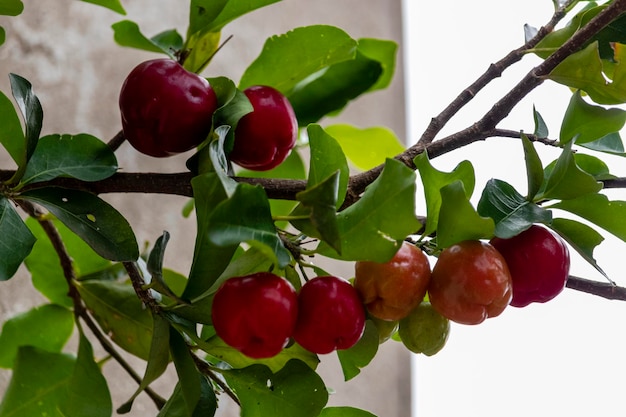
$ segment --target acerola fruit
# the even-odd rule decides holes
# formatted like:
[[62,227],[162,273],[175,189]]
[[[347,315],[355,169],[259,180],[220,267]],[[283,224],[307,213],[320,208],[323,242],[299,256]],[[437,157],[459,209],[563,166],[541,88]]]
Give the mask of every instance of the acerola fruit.
[[337,349],[348,349],[358,342],[365,330],[365,310],[357,292],[348,281],[334,276],[320,276],[307,281],[302,287],[298,296],[299,309],[298,318],[294,334],[295,341],[310,352],[321,354],[329,353]]
[[488,243],[476,240],[469,240],[452,245],[441,252],[432,272],[428,293],[430,304],[444,317],[461,324],[478,324],[490,317],[495,317],[501,314],[509,303],[512,296],[512,282],[510,273],[504,258],[493,246]]
[[565,287],[569,274],[570,261],[569,252],[563,240],[556,234],[547,228],[533,224],[530,228],[509,239],[493,238],[490,242],[503,256],[509,268],[513,284],[513,293],[510,305],[517,307],[523,307],[533,302],[543,303],[556,297]]
[[449,335],[450,327],[449,320],[437,312],[429,302],[423,302],[410,312],[408,316],[399,321],[398,335],[406,348],[415,353],[422,353],[427,356],[431,356],[437,353],[444,347]]
[[355,263],[355,275],[354,286],[359,293],[369,313],[373,316],[383,320],[398,320],[408,315],[423,299],[426,294],[431,275],[431,271],[428,259],[424,253],[416,246],[405,241],[391,260],[385,263],[379,263],[367,261],[359,261]]
[[213,114],[218,106],[216,94],[206,79],[188,71],[177,62],[170,59],[154,59],[142,63],[135,67],[127,77],[122,86],[119,98],[119,104],[124,135],[130,144],[141,153],[156,157],[164,157],[187,151],[197,146],[207,138],[211,128]]
[[262,272],[244,276],[231,278],[224,282],[215,294],[212,306],[212,322],[217,335],[227,344],[252,358],[267,358],[275,356],[288,344],[293,333],[298,315],[298,301],[295,289],[286,279],[268,272]]
[[379,344],[381,344],[392,338],[395,333],[397,332],[399,323],[398,321],[392,321],[379,319],[371,315],[366,319],[371,320],[377,329],[379,337]]
[[253,108],[252,112],[245,115],[240,119],[234,133],[234,143],[233,148],[229,155],[230,160],[244,168],[257,171],[265,171],[276,167],[286,159],[295,145],[298,132],[298,125],[294,110],[286,97],[274,88],[267,86],[252,86],[243,91],[249,100]]

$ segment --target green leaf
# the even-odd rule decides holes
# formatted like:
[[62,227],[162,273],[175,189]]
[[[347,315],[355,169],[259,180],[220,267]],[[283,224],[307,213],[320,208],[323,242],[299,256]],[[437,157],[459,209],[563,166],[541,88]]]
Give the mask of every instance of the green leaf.
[[378,61],[381,65],[383,71],[376,82],[368,91],[382,90],[388,87],[392,82],[395,71],[398,46],[396,42],[390,40],[386,40],[369,38],[362,38],[358,40],[358,49],[362,54],[371,59]]
[[97,181],[105,179],[113,175],[118,170],[117,161],[114,153],[106,144],[96,137],[86,134],[77,135],[50,135],[41,138],[27,166],[21,181],[24,184],[46,181],[59,177],[70,177],[85,181]]
[[611,233],[620,239],[626,242],[626,222],[623,221],[626,217],[626,201],[611,201],[605,195],[599,194],[588,194],[577,198],[569,200],[563,200],[552,205],[548,208],[556,208],[564,210],[577,215],[585,219]]
[[11,318],[4,322],[0,336],[0,368],[12,368],[19,347],[27,345],[32,346],[51,352],[60,352],[65,345],[72,333],[74,326],[74,317],[71,311],[63,307],[52,304],[46,304],[34,308]]
[[74,284],[83,300],[105,333],[119,346],[128,352],[145,360],[149,358],[152,335],[153,320],[151,315],[138,298],[131,285],[119,282],[105,281],[81,281]]
[[307,133],[309,137],[310,157],[310,164],[307,184],[307,188],[311,188],[325,181],[329,176],[334,175],[338,170],[339,176],[337,199],[337,208],[343,203],[347,189],[350,173],[346,158],[337,140],[318,124],[313,124],[307,127]]
[[0,26],[0,45],[4,44],[4,43],[6,39],[6,33],[4,28]]
[[364,410],[351,407],[328,407],[323,409],[319,417],[376,417],[375,415],[369,412]]
[[338,214],[338,222],[342,251],[341,256],[323,242],[319,245],[317,250],[322,255],[344,260],[367,260],[379,262],[386,262],[396,253],[400,245],[407,236],[419,230],[420,226],[415,214],[415,195],[416,191],[415,172],[397,160],[388,159],[380,176],[368,187],[359,201]]
[[542,208],[535,204],[527,200],[520,194],[509,184],[501,180],[491,179],[487,183],[477,207],[478,212],[481,216],[492,218],[495,222],[495,236],[505,239],[515,236],[528,228],[535,223],[544,223],[548,224],[552,219],[551,212]]
[[597,263],[593,256],[593,250],[605,239],[596,230],[580,222],[574,220],[561,218],[555,218],[549,226],[567,241],[570,246],[578,252],[580,256],[584,259],[597,270],[606,277],[607,275]]
[[160,53],[165,53],[174,59],[176,54],[182,47],[182,37],[174,30],[169,30],[158,34],[152,38],[148,38],[142,34],[138,24],[129,20],[124,20],[115,23],[111,26],[114,32],[114,39],[120,46],[133,48],[146,51]]
[[240,183],[231,197],[218,205],[213,212],[210,219],[208,233],[210,242],[221,247],[231,247],[244,242],[251,244],[260,249],[265,248],[267,254],[273,254],[277,265],[282,269],[289,263],[291,256],[282,244],[272,220],[268,199],[263,188],[244,183]]
[[104,258],[115,261],[132,261],[138,259],[139,251],[135,236],[127,220],[114,208],[102,199],[88,192],[52,187],[47,187],[24,192],[19,197],[36,203],[44,207],[53,214],[71,230],[82,238],[97,253]]
[[377,327],[372,321],[367,320],[365,330],[361,338],[353,347],[343,350],[338,350],[337,353],[341,366],[345,380],[346,381],[350,380],[355,377],[360,373],[361,369],[367,366],[378,352],[379,342],[379,333]]
[[607,179],[616,178],[610,173],[608,165],[605,162],[598,158],[594,156],[580,153],[575,153],[574,158],[577,166],[585,172],[593,176],[597,180],[603,180]]
[[180,299],[177,295],[169,286],[164,277],[163,262],[166,247],[170,237],[169,232],[165,231],[157,240],[153,249],[150,253],[147,264],[147,270],[150,275],[150,288],[180,303],[186,303],[186,301]]
[[129,412],[136,397],[154,381],[160,377],[165,371],[169,363],[170,355],[169,343],[171,327],[168,321],[160,315],[155,315],[152,324],[150,346],[148,355],[144,359],[148,361],[141,383],[131,398],[117,409],[118,413],[123,414]]
[[561,125],[560,138],[560,143],[567,143],[575,138],[577,144],[592,142],[612,133],[620,131],[626,122],[626,111],[616,108],[607,109],[603,107],[592,105],[584,102],[579,91],[573,94]]
[[11,182],[17,182],[21,177],[28,161],[31,157],[37,145],[43,122],[43,110],[40,102],[38,98],[34,93],[30,82],[19,75],[11,74],[9,76],[13,96],[21,112],[25,122],[25,142],[23,146],[20,150],[19,160],[15,160],[18,164],[18,169]]
[[81,0],[87,3],[90,3],[104,7],[109,9],[120,14],[125,15],[126,13],[120,1],[121,0]]
[[536,150],[533,144],[523,132],[521,136],[524,152],[527,177],[528,190],[527,199],[531,202],[540,189],[544,179],[544,175],[542,163]]
[[385,127],[373,127],[362,129],[346,124],[337,124],[325,127],[326,133],[335,138],[352,164],[362,170],[368,170],[383,163],[386,158],[391,158],[403,152],[405,148],[392,130]]
[[[27,218],[26,224],[37,239],[30,254],[25,260],[25,264],[31,275],[34,287],[52,302],[67,307],[72,307],[73,303],[68,294],[69,288],[60,263],[58,255],[46,233],[37,220],[33,218]],[[72,267],[77,279],[104,271],[113,264],[98,255],[79,237],[57,220],[52,220],[54,226],[60,234],[66,249],[72,260]]]
[[595,193],[602,189],[602,184],[595,179],[592,175],[582,170],[577,164],[573,153],[571,149],[573,142],[568,142],[564,147],[562,152],[555,164],[546,168],[544,176],[546,180],[543,188],[535,198],[535,200],[546,199],[560,199],[564,200],[569,199],[576,198],[585,194]]
[[211,225],[211,215],[218,204],[226,199],[226,193],[218,175],[211,172],[193,178],[191,182],[193,188],[196,210],[197,230],[193,261],[187,285],[182,295],[182,299],[192,299],[201,295],[210,288],[229,263],[238,245],[234,244],[227,247],[223,247],[213,243],[209,236],[209,229]]
[[474,189],[475,181],[474,170],[470,161],[463,161],[456,166],[453,171],[448,173],[439,171],[432,166],[426,152],[424,152],[413,160],[419,172],[423,184],[427,210],[427,217],[425,229],[423,234],[427,235],[437,230],[440,214],[439,214],[442,201],[440,190],[444,187],[458,180],[462,181],[467,198],[471,197]]
[[247,368],[224,371],[223,376],[241,401],[241,417],[318,417],[321,411],[328,400],[328,394],[322,379],[310,367],[298,360],[291,360],[278,373],[272,373],[265,365],[253,365]]
[[598,43],[594,42],[582,50],[569,56],[564,60],[549,74],[548,78],[571,88],[584,90],[594,102],[601,104],[620,104],[626,102],[626,65],[624,61],[626,54],[625,48],[619,48],[615,58],[618,63],[614,69],[612,82],[607,82],[603,70],[603,65],[600,55]]
[[300,82],[328,67],[339,62],[352,60],[356,54],[357,42],[341,29],[332,26],[322,25],[309,26],[297,28],[285,34],[271,37],[265,42],[262,52],[246,70],[241,78],[239,86],[242,90],[253,85],[270,85],[288,96]]
[[18,166],[25,165],[25,139],[20,120],[11,100],[0,91],[0,144],[6,149],[13,160]]
[[596,151],[620,156],[624,157],[626,154],[624,151],[624,147],[622,139],[619,133],[613,133],[606,136],[595,141],[582,144],[580,146]]
[[24,6],[21,0],[3,0],[0,4],[0,15],[17,16],[23,12]]
[[[201,377],[201,395],[193,415],[191,417],[214,417],[218,405],[216,396],[210,381],[208,381],[205,377]],[[176,384],[176,385],[170,398],[156,417],[189,417],[190,414],[187,411],[180,382]]]
[[24,260],[30,253],[35,242],[35,238],[26,226],[18,214],[9,200],[0,195],[0,236],[3,236],[0,240],[0,281],[4,281],[13,277],[17,270]]
[[110,417],[112,413],[112,402],[110,393],[105,379],[98,365],[95,361],[92,347],[85,335],[81,331],[80,336],[78,354],[72,375],[67,384],[68,395],[67,401],[61,404],[60,410],[64,416],[73,417],[87,416],[92,417]]
[[549,131],[547,125],[544,120],[540,113],[539,113],[533,105],[533,116],[535,124],[534,135],[540,138],[547,138],[549,135]]
[[170,351],[175,367],[180,384],[185,405],[189,415],[192,415],[200,398],[201,392],[201,375],[199,374],[186,343],[182,335],[175,331],[170,331],[169,343]]
[[76,360],[72,357],[66,354],[46,351],[32,346],[21,346],[18,351],[11,380],[0,404],[0,417],[37,416],[64,417],[59,411],[59,407],[68,401],[68,386],[73,377]]
[[493,219],[480,216],[474,209],[469,200],[462,181],[458,180],[440,189],[442,201],[439,216],[439,221],[437,231],[437,246],[440,248],[445,248],[462,241],[467,240],[474,240],[493,237],[495,230],[495,225]]
[[357,51],[355,58],[349,61],[340,62],[331,66],[326,70],[304,81],[286,96],[295,111],[299,126],[306,126],[311,123],[317,122],[326,115],[340,111],[352,100],[371,89],[380,77],[383,71],[381,64],[377,61],[369,58]]

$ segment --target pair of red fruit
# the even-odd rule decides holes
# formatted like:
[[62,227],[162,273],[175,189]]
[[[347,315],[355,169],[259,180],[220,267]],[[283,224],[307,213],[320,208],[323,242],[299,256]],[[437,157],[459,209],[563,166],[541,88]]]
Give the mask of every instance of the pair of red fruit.
[[357,292],[349,282],[334,276],[320,276],[307,281],[297,294],[293,286],[284,278],[268,272],[261,272],[246,276],[231,278],[224,282],[215,294],[212,306],[212,322],[217,335],[221,337],[224,342],[250,357],[259,359],[273,357],[289,344],[292,338],[305,349],[317,354],[326,354],[338,349],[347,349],[356,344],[363,334],[365,323],[365,310]]
[[[124,82],[120,94],[119,101],[124,135],[130,144],[140,152],[155,157],[166,157],[187,151],[201,144],[211,132],[213,115],[220,105],[215,92],[206,79],[186,70],[176,61],[169,59],[154,59],[142,63],[133,69]],[[228,159],[247,169],[262,171],[272,169],[284,161],[296,143],[298,126],[295,114],[288,100],[280,92],[269,86],[252,86],[243,91],[254,109],[240,119],[235,129],[235,141]]]

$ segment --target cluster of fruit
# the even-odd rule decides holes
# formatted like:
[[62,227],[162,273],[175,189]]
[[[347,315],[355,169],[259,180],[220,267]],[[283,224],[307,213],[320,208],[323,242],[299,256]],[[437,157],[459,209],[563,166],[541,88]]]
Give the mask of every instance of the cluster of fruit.
[[[176,61],[169,59],[155,59],[141,63],[132,70],[124,82],[120,94],[119,100],[124,136],[133,147],[142,153],[155,157],[166,157],[187,151],[201,144],[210,133],[213,116],[219,106],[217,95],[206,79],[188,71]],[[298,130],[297,120],[291,104],[280,92],[270,86],[252,86],[243,91],[254,110],[240,119],[235,130],[233,150],[229,153],[229,160],[247,169],[262,171],[274,168],[286,159],[296,142]]]

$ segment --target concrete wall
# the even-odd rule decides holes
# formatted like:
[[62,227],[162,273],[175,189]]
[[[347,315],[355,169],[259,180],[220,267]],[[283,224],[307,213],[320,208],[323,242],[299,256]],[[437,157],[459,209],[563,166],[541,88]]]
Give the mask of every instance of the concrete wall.
[[[7,73],[14,72],[32,81],[44,108],[44,134],[89,132],[107,141],[120,129],[117,99],[120,85],[127,74],[138,62],[156,55],[118,47],[113,41],[110,25],[124,18],[108,10],[75,0],[49,0],[45,2],[25,0],[25,12],[19,17],[0,17],[0,25],[7,30],[7,41],[0,49],[0,90],[10,95]],[[255,12],[224,28],[224,37],[233,34],[233,38],[214,60],[204,76],[224,75],[237,81],[248,63],[257,56],[266,37],[300,26],[321,23],[339,26],[355,38],[374,37],[401,41],[401,0],[316,0],[289,0]],[[350,405],[362,407],[384,417],[405,417],[409,415],[410,394],[409,355],[398,343],[386,343],[372,365],[349,383],[344,383],[335,354],[324,357],[320,369],[328,385],[336,391],[329,402],[334,405]],[[106,199],[116,206],[130,221],[140,241],[152,241],[167,229],[172,236],[165,262],[168,266],[183,272],[188,271],[193,243],[186,238],[195,231],[194,219],[183,219],[180,213],[185,200],[175,197],[147,195],[107,195]],[[351,123],[361,127],[384,125],[393,129],[402,139],[405,135],[403,74],[401,55],[397,73],[391,89],[368,95],[353,104],[333,121]],[[151,36],[165,29],[176,28],[183,34],[186,29],[186,3],[175,0],[123,0],[129,19],[137,21],[146,35]],[[0,320],[46,301],[31,289],[27,275],[21,271],[13,280],[0,284]],[[140,155],[125,144],[117,153],[122,171],[182,171],[188,155],[156,160]],[[111,361],[104,368],[117,406],[137,386]],[[151,402],[142,394],[136,403],[131,416],[156,415]],[[224,396],[219,416],[237,415],[237,408]],[[165,378],[154,384],[154,388],[166,396],[173,385]],[[351,277],[351,266],[330,266],[335,274]],[[10,372],[0,370],[0,392],[4,391],[10,377]],[[10,168],[6,154],[0,150],[0,168]],[[129,358],[141,374],[144,363]]]

